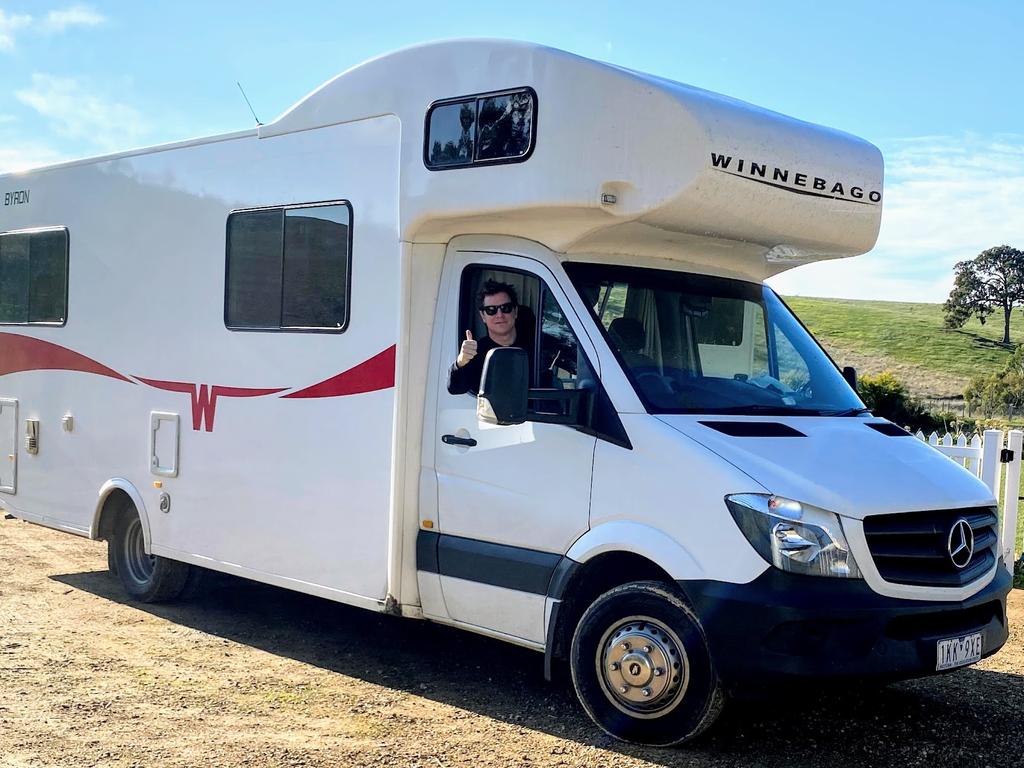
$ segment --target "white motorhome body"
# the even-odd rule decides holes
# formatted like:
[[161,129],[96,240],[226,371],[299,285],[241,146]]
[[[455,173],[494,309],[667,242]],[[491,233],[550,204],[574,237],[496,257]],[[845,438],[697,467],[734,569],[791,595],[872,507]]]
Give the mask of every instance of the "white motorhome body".
[[[762,281],[799,263],[863,254],[876,240],[882,205],[882,157],[865,141],[679,84],[520,42],[466,41],[420,46],[370,61],[331,80],[272,123],[253,130],[0,176],[0,505],[16,517],[111,543],[112,564],[132,593],[144,599],[172,597],[186,581],[191,563],[365,607],[454,624],[568,659],[584,706],[600,725],[616,736],[667,744],[694,735],[712,721],[726,689],[752,677],[914,675],[974,661],[1005,642],[1006,573],[996,562],[991,492],[962,468],[868,414],[832,364]],[[464,333],[486,331],[477,293],[489,278],[517,290],[521,341],[529,338],[529,408],[517,415],[501,407],[497,371],[517,371],[512,355],[491,353],[482,396],[450,393],[446,383]]]

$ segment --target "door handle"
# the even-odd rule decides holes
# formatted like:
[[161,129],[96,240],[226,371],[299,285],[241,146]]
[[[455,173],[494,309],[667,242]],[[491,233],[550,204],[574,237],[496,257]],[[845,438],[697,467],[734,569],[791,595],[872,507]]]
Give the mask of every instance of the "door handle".
[[456,445],[469,447],[473,447],[477,445],[477,441],[475,439],[468,437],[459,437],[455,435],[444,434],[441,439],[443,443],[450,445]]

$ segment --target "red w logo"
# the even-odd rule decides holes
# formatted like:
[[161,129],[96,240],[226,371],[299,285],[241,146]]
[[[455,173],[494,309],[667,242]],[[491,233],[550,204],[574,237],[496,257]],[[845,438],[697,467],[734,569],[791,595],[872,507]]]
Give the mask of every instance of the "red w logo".
[[166,391],[186,393],[191,396],[192,420],[194,430],[199,431],[202,426],[208,433],[213,431],[217,401],[218,397],[256,397],[278,393],[288,388],[278,388],[264,389],[200,385],[192,383],[153,380],[135,377],[140,381],[150,386]]

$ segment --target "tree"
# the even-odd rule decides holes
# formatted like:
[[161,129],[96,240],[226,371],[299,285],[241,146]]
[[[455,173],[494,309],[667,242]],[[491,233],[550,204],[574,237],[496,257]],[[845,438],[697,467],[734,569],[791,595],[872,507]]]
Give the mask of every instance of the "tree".
[[1024,304],[1024,252],[1004,244],[986,250],[973,259],[959,262],[955,266],[955,284],[944,306],[946,327],[959,329],[974,315],[983,325],[988,315],[999,309],[1003,310],[1004,325],[1003,344],[1010,344],[1009,330],[1011,314],[1015,305]]

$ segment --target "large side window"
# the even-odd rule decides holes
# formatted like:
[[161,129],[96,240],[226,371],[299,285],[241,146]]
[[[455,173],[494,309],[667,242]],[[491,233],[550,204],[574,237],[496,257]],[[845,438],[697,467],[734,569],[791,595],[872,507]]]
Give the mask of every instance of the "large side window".
[[63,325],[67,318],[68,252],[68,229],[60,228],[23,232],[0,234],[0,324],[28,324]]
[[233,212],[228,218],[225,317],[227,327],[239,330],[282,330],[343,331],[347,325],[351,253],[351,209],[347,201],[307,205],[267,208]]

